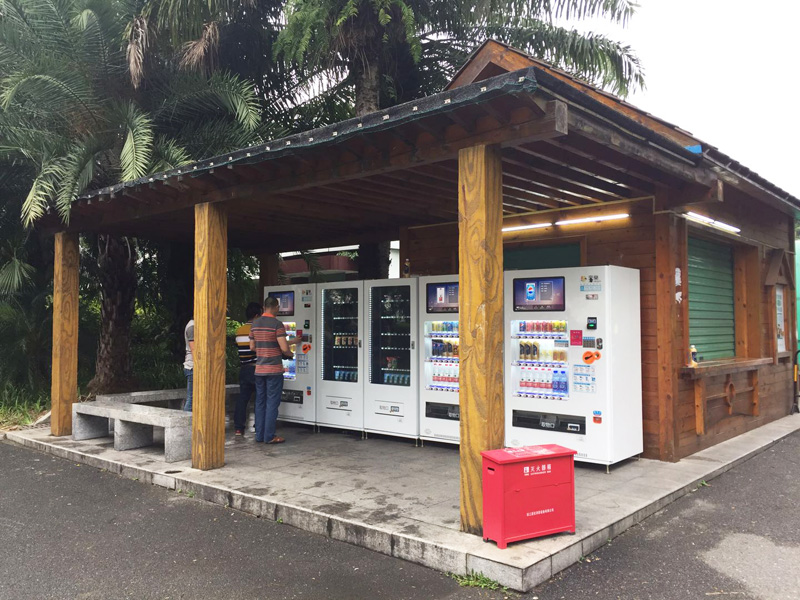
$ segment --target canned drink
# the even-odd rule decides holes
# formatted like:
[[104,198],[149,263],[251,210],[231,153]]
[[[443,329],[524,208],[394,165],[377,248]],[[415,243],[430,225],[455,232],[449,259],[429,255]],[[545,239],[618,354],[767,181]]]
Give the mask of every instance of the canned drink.
[[340,336],[336,336],[334,340],[334,345],[339,346],[341,345],[341,338]]

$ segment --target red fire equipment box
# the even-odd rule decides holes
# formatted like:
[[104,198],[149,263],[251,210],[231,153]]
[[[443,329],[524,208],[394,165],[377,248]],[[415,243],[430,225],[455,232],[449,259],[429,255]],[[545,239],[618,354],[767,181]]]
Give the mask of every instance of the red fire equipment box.
[[575,533],[574,468],[574,450],[553,444],[482,451],[483,527],[483,541],[494,540],[499,548],[504,548],[511,542],[567,531]]

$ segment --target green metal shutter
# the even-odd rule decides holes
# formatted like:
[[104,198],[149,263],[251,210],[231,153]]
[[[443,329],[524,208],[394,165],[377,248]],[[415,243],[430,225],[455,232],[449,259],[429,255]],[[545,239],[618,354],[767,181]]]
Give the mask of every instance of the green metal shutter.
[[689,319],[690,344],[696,345],[699,357],[704,360],[730,358],[735,356],[735,338],[733,264],[733,252],[730,246],[690,237],[688,243]]

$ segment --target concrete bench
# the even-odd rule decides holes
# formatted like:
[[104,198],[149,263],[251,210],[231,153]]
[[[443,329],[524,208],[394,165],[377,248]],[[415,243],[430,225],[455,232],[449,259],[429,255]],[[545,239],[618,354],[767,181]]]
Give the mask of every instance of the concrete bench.
[[191,458],[192,414],[179,410],[128,403],[101,401],[73,404],[73,440],[83,440],[109,436],[109,425],[113,420],[114,449],[119,451],[145,447],[153,444],[153,435],[154,427],[164,428],[165,462],[175,462]]
[[[182,408],[186,398],[186,388],[180,388],[168,390],[153,390],[99,395],[95,398],[99,402],[115,402],[129,404],[162,404],[169,408],[173,408],[178,409]],[[225,386],[226,396],[226,405],[231,404],[235,401],[239,394],[239,384],[230,384]]]

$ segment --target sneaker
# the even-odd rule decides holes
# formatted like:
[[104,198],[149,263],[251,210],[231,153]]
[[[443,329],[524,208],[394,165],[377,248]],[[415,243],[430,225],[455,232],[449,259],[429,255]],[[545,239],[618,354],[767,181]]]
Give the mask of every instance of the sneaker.
[[244,436],[244,430],[240,429],[236,429],[238,430],[235,430],[235,436]]

